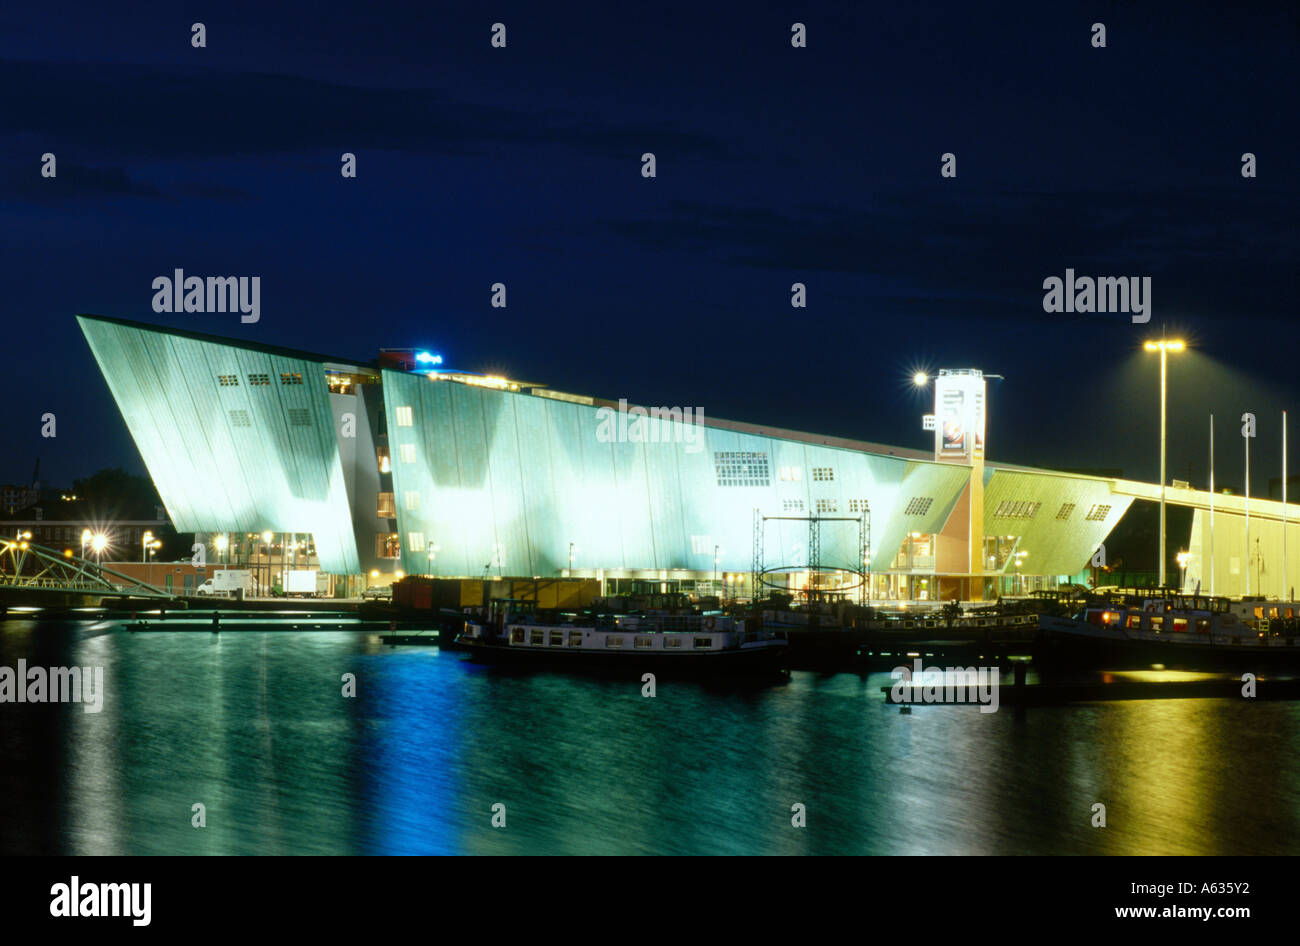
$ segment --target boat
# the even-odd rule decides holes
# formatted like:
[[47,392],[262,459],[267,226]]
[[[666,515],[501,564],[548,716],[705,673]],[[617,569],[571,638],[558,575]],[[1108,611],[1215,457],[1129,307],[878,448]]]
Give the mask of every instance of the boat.
[[1300,669],[1300,638],[1297,606],[1260,599],[1240,600],[1151,589],[1113,591],[1094,596],[1074,616],[1039,615],[1033,658],[1036,665],[1051,669],[1125,669],[1238,670],[1258,673],[1283,669]]
[[661,612],[621,615],[547,615],[495,606],[483,620],[468,619],[456,641],[472,661],[505,665],[617,670],[686,676],[767,675],[785,671],[787,642],[782,634],[748,626],[745,620],[722,614]]

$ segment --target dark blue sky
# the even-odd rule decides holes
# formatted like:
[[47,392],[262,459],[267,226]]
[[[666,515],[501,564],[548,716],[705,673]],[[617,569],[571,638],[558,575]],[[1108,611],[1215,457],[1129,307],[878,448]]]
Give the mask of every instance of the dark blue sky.
[[[1257,491],[1278,469],[1281,409],[1297,422],[1297,5],[1056,3],[998,9],[968,4],[523,4],[223,3],[7,6],[0,14],[0,266],[10,385],[0,425],[0,481],[26,482],[39,455],[45,482],[64,483],[108,464],[144,469],[72,316],[82,310],[368,360],[378,347],[432,346],[454,364],[633,402],[702,407],[706,414],[924,448],[923,402],[906,384],[915,368],[973,367],[1007,376],[990,390],[992,458],[1044,466],[1121,468],[1133,478],[1157,478],[1157,363],[1139,344],[1162,327],[1189,337],[1197,350],[1170,363],[1170,476],[1204,479],[1208,412],[1220,417],[1219,481],[1240,485],[1240,413],[1258,414],[1260,438],[1251,453]],[[260,275],[262,321],[244,326],[235,315],[154,315],[151,280],[178,267],[193,275]],[[1072,267],[1082,275],[1150,275],[1154,319],[1142,327],[1123,315],[1045,314],[1041,282]],[[509,308],[491,309],[489,286],[507,283]],[[807,283],[808,309],[790,308],[790,285]],[[40,178],[40,155],[57,154],[58,179]],[[1241,178],[1241,153],[1257,154],[1259,178]],[[957,179],[939,176],[941,153],[957,154]],[[190,23],[207,25],[207,49],[190,47]],[[341,178],[339,156],[358,155],[358,178]],[[490,48],[490,26],[506,23],[508,48]],[[40,416],[56,413],[58,438],[41,439]],[[794,21],[808,25],[808,48],[789,45]],[[658,178],[641,178],[640,155],[657,155]],[[1107,49],[1090,46],[1092,22],[1107,25]]]

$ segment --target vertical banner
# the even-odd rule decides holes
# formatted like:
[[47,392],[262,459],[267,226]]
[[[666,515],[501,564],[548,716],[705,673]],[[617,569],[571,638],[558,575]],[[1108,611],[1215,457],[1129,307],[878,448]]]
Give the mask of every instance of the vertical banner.
[[984,380],[980,374],[941,374],[935,380],[936,413],[939,420],[939,457],[945,459],[967,459],[984,456],[985,399]]

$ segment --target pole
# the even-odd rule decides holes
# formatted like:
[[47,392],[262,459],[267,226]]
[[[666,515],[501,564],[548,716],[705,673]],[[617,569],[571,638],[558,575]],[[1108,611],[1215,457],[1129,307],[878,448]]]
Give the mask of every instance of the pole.
[[1282,413],[1282,537],[1282,564],[1283,584],[1280,597],[1285,601],[1289,596],[1288,590],[1289,582],[1289,574],[1287,570],[1287,510],[1286,506],[1287,498],[1287,413],[1284,409]]
[[1245,439],[1245,490],[1246,508],[1245,519],[1247,559],[1246,576],[1246,588],[1245,593],[1248,597],[1251,593],[1250,584],[1250,559],[1251,555],[1250,544],[1250,488],[1249,465],[1249,435]]
[[1160,349],[1161,391],[1160,450],[1160,475],[1161,479],[1160,496],[1159,563],[1159,585],[1162,589],[1166,583],[1166,413],[1167,391],[1167,352],[1163,344]]
[[1210,566],[1209,585],[1209,594],[1213,597],[1215,590],[1214,530],[1214,495],[1215,491],[1214,478],[1214,421],[1213,414],[1210,414],[1210,442],[1209,487],[1210,496],[1209,515],[1209,562]]

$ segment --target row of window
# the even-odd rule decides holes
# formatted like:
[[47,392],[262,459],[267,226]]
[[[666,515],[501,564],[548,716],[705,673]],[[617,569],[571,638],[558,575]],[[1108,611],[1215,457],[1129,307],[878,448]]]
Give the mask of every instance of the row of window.
[[[306,408],[289,408],[286,416],[291,427],[311,427],[312,423],[310,410]],[[251,417],[248,411],[244,409],[230,409],[228,413],[231,427],[248,428],[252,426]]]
[[1034,518],[1041,505],[1041,502],[1027,501],[1002,501],[994,512],[994,518],[1006,518],[1029,519]]
[[717,486],[769,486],[770,476],[767,453],[738,451],[736,452],[715,452],[714,457]]
[[[281,385],[301,385],[303,382],[301,373],[295,372],[286,372],[280,374]],[[270,375],[265,373],[249,373],[248,378],[249,386],[265,386],[270,384]],[[239,386],[239,376],[234,374],[221,374],[217,376],[220,386],[228,387]]]
[[[558,647],[562,646],[577,647],[583,644],[583,631],[573,630],[566,632],[564,630],[528,628],[528,645],[533,646],[543,646]],[[652,636],[638,635],[633,638],[633,649],[652,649],[654,639]],[[610,649],[622,649],[625,645],[625,638],[621,635],[608,635],[605,639],[605,648]],[[710,649],[713,645],[713,637],[692,637],[693,649]],[[512,627],[511,632],[511,643],[516,644],[523,644],[525,640],[525,627]],[[681,648],[682,638],[677,636],[664,636],[663,641],[664,648]]]

